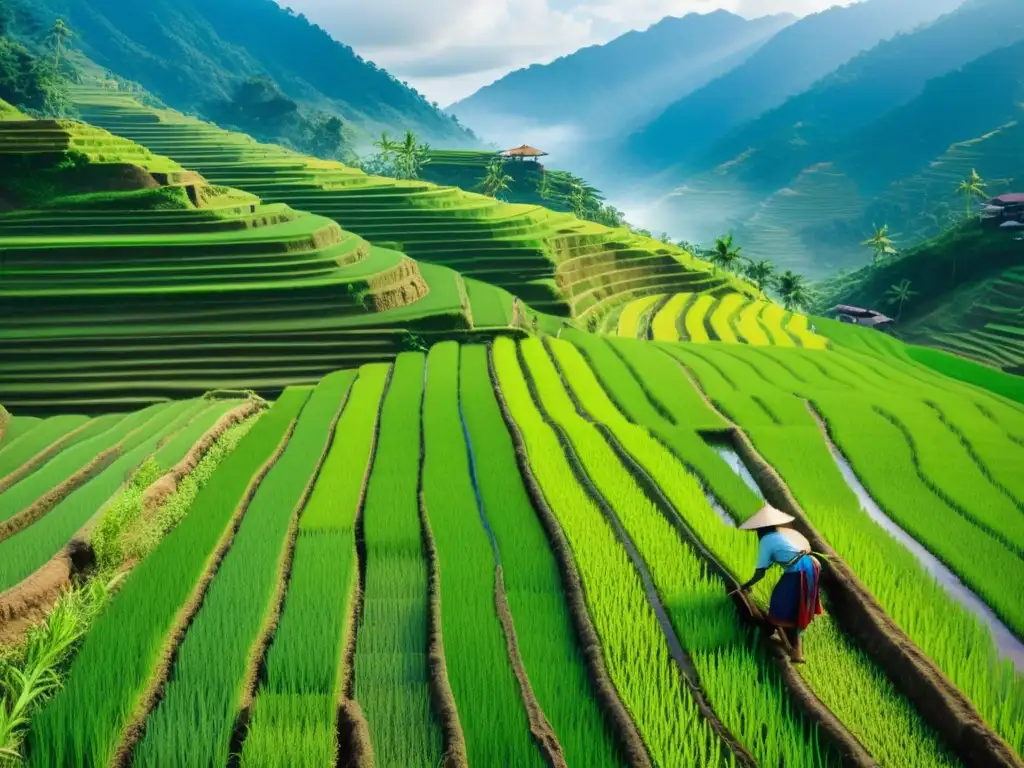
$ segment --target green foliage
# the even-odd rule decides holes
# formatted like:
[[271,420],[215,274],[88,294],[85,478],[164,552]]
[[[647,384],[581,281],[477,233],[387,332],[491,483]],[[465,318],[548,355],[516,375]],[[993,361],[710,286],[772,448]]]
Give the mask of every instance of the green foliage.
[[94,579],[86,585],[73,588],[62,593],[44,622],[30,627],[23,642],[13,647],[9,646],[0,649],[0,765],[6,765],[9,757],[12,764],[19,764],[20,748],[24,729],[29,725],[31,716],[60,690],[68,664],[79,644],[109,600],[118,579],[107,581]]
[[303,108],[294,100],[285,95],[273,80],[267,77],[250,77],[237,84],[230,99],[213,103],[206,109],[211,118],[227,127],[246,132],[261,140],[277,142],[293,149],[327,159],[348,160],[351,156],[352,131],[337,115]]
[[421,445],[420,410],[423,392],[425,358],[419,353],[403,353],[397,358],[381,416],[379,437],[364,508],[365,564],[364,602],[355,655],[355,699],[360,703],[369,725],[375,759],[381,765],[436,765],[443,754],[442,734],[431,707],[427,657],[427,616],[428,610],[427,567],[423,552],[418,507],[419,466]]
[[709,255],[709,259],[716,269],[721,268],[728,272],[734,271],[737,265],[743,257],[741,255],[742,248],[734,245],[733,235],[731,233],[723,237],[717,239],[713,248]]
[[790,311],[808,308],[813,302],[813,294],[802,275],[796,274],[790,270],[786,270],[779,276],[776,287],[786,309]]
[[[465,346],[461,349],[460,372],[460,400],[473,453],[475,477],[482,504],[501,559],[505,590],[515,625],[518,644],[526,671],[541,707],[557,734],[569,765],[609,766],[618,764],[610,734],[602,718],[577,640],[573,634],[569,607],[563,592],[557,563],[517,469],[514,445],[504,425],[488,372],[487,348],[481,346]],[[564,691],[575,691],[572,697],[565,696]]]
[[49,766],[73,763],[91,766],[108,765],[127,722],[162,650],[163,640],[177,614],[189,598],[208,563],[208,559],[226,529],[255,473],[270,458],[309,396],[305,389],[286,392],[219,466],[208,484],[196,495],[190,514],[133,572],[110,609],[97,622],[74,661],[64,690],[33,718],[28,737],[29,766]]
[[[576,483],[556,435],[534,403],[526,383],[525,375],[516,358],[516,344],[508,338],[499,338],[493,347],[494,363],[501,391],[523,436],[533,472],[570,545],[584,589],[591,617],[605,650],[605,660],[611,680],[632,716],[655,762],[708,765],[721,758],[721,745],[697,710],[669,653],[667,641],[645,596],[643,584],[603,514]],[[646,660],[639,668],[630,661],[636,659]],[[605,464],[604,471],[612,471],[613,466]]]
[[352,672],[340,662],[346,632],[356,631],[346,621],[353,611],[357,575],[355,525],[365,479],[370,465],[376,421],[389,370],[388,365],[373,365],[360,369],[312,494],[299,520],[299,531],[285,605],[266,658],[265,675],[256,696],[241,759],[241,766],[324,766],[337,762],[336,728],[337,706],[342,685]]
[[352,371],[342,371],[325,377],[309,396],[287,446],[254,495],[235,536],[178,651],[173,677],[167,682],[161,702],[148,719],[145,733],[132,758],[142,766],[222,764],[228,761],[234,724],[243,694],[243,683],[253,662],[253,646],[270,614],[279,608],[275,602],[288,542],[288,533],[307,488],[320,465],[335,417],[356,374]]
[[71,433],[77,432],[79,437],[88,434],[89,430],[82,431],[81,428],[89,422],[88,418],[81,416],[57,416],[45,420],[29,433],[14,441],[5,440],[0,449],[0,479],[17,470],[43,451],[52,451],[57,444],[61,444],[61,450],[66,450],[73,443],[69,443]]
[[42,117],[61,117],[70,113],[66,78],[51,60],[36,57],[20,42],[0,37],[0,98],[19,108],[30,115]]
[[475,492],[461,417],[459,395],[459,344],[447,341],[433,347],[427,359],[427,376],[423,412],[424,465],[422,471],[422,504],[435,541],[441,584],[440,605],[448,676],[466,741],[468,759],[472,764],[493,765],[540,766],[546,764],[532,739],[523,701],[509,661],[506,640],[495,609],[494,593],[496,561]]

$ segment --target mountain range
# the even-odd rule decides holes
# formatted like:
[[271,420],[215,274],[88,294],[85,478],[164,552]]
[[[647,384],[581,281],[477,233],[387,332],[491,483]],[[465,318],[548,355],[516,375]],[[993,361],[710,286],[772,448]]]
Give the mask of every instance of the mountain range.
[[304,17],[270,0],[147,0],[138,3],[121,0],[7,0],[41,21],[47,30],[55,18],[63,18],[74,35],[69,45],[99,66],[139,84],[174,108],[203,114],[212,103],[230,100],[239,84],[249,78],[267,78],[297,103],[338,115],[367,135],[384,130],[398,131],[409,128],[428,141],[449,146],[478,146],[477,138],[417,92],[361,57]]
[[724,10],[706,14],[692,13],[680,18],[668,17],[643,31],[631,31],[603,45],[590,46],[546,64],[537,64],[514,71],[446,109],[478,131],[510,146],[526,141],[545,144],[547,150],[564,151],[584,137],[587,141],[621,135],[656,117],[668,105],[742,63],[779,30],[797,20],[787,13],[749,21]]

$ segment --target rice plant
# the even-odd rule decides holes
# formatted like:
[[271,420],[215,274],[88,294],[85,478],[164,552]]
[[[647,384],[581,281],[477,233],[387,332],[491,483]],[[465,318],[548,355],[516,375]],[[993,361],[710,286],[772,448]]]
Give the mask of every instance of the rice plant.
[[143,411],[139,421],[127,416],[119,425],[134,425],[136,429],[123,437],[120,457],[96,476],[64,498],[44,516],[7,540],[0,542],[0,590],[13,586],[42,566],[72,539],[75,533],[85,525],[130,477],[134,469],[156,450],[161,439],[181,426],[181,420],[187,420],[190,412],[195,406],[195,401],[183,401],[154,407]]
[[425,367],[424,355],[407,353],[398,356],[381,415],[380,433],[364,508],[365,566],[364,604],[357,636],[355,660],[355,694],[368,722],[375,758],[382,765],[437,765],[442,753],[442,732],[430,706],[427,623],[428,603],[427,571],[418,512],[418,483],[421,442],[420,415]]
[[497,339],[493,347],[494,363],[502,393],[523,435],[533,471],[572,548],[583,583],[592,620],[601,639],[609,675],[636,724],[655,763],[666,766],[711,765],[724,759],[723,747],[699,713],[670,655],[666,638],[645,595],[644,588],[635,569],[603,515],[574,480],[558,439],[535,406],[516,357],[515,343],[508,339]]
[[98,768],[109,764],[164,647],[165,637],[207,567],[213,550],[224,533],[254,475],[271,456],[309,396],[305,389],[286,392],[218,468],[210,482],[196,495],[191,514],[133,571],[109,609],[97,620],[71,667],[67,683],[61,692],[33,718],[27,740],[27,761],[30,766],[79,765]]
[[267,656],[264,676],[255,699],[241,757],[242,766],[321,766],[334,764],[337,758],[337,711],[346,670],[341,657],[346,631],[355,631],[348,626],[358,574],[356,564],[355,523],[364,482],[369,469],[375,426],[389,370],[388,364],[362,367],[337,427],[334,441],[300,521],[291,576],[283,611]]
[[133,765],[144,766],[225,764],[229,756],[230,740],[244,692],[242,686],[255,662],[253,647],[269,614],[278,609],[274,602],[290,528],[298,506],[319,465],[329,439],[331,427],[356,373],[344,371],[327,377],[312,391],[283,454],[261,483],[180,647],[161,701],[146,722],[145,735],[134,750]]
[[[1008,661],[1000,661],[990,634],[970,612],[950,597],[909,551],[869,518],[838,470],[810,414],[804,407],[781,407],[779,397],[787,393],[777,390],[773,398],[766,387],[760,389],[760,397],[770,397],[782,423],[750,427],[743,425],[761,454],[777,469],[820,532],[860,578],[892,618],[971,700],[980,713],[1019,754],[1024,747],[1024,683]],[[808,355],[771,349],[769,353],[808,381],[819,397],[834,398],[836,413],[842,414],[844,395],[858,379],[849,375],[854,370],[873,388],[870,369],[851,366],[848,356],[818,355],[812,368],[805,362]],[[697,361],[691,361],[693,370],[705,390],[715,397],[730,387],[712,368]],[[861,428],[859,421],[846,425],[852,433]],[[748,351],[737,348],[728,350],[733,357]],[[912,466],[904,466],[903,473],[913,472]]]
[[611,736],[598,705],[574,631],[557,564],[544,531],[519,475],[513,443],[506,429],[490,380],[485,346],[463,346],[460,361],[460,402],[473,451],[481,500],[501,558],[505,590],[515,624],[520,653],[536,697],[558,737],[568,764],[610,768],[619,764]]
[[[545,409],[566,431],[590,478],[618,515],[650,571],[684,649],[705,651],[693,660],[701,679],[716,674],[741,680],[739,670],[728,671],[727,665],[740,659],[742,655],[715,652],[739,648],[748,653],[748,638],[726,593],[725,583],[710,575],[693,550],[682,542],[666,517],[649,500],[597,430],[579,416],[559,378],[559,374],[539,342],[528,340],[521,346]],[[566,342],[554,342],[574,390],[596,417],[606,423],[624,446],[670,498],[677,510],[707,507],[707,518],[714,519],[698,482],[643,430],[628,423],[602,392],[595,377],[577,351]],[[761,691],[750,693],[754,686],[738,685],[719,690],[728,691],[720,716],[739,715],[724,725],[749,748],[759,763],[815,766],[825,758],[810,747],[804,736],[804,723],[791,712],[784,688],[776,678],[767,703]],[[743,540],[737,531],[718,526],[733,533],[738,552],[754,562],[757,544],[752,535]],[[717,700],[710,700],[717,713]],[[765,751],[771,744],[777,751]],[[743,701],[755,695],[758,700]]]
[[67,439],[71,434],[81,430],[90,420],[85,416],[57,416],[47,419],[29,434],[0,450],[0,480],[16,470],[41,452],[49,449]]
[[482,520],[470,474],[469,458],[459,411],[459,345],[453,341],[434,345],[427,359],[427,377],[423,414],[424,463],[422,484],[424,509],[435,541],[440,572],[443,643],[450,684],[459,712],[471,764],[537,766],[546,764],[531,737],[525,707],[508,656],[506,641],[494,604],[496,558]]

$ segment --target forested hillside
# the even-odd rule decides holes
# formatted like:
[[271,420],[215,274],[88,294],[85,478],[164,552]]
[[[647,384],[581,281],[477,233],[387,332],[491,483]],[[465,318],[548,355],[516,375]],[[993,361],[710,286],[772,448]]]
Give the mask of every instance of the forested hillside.
[[837,6],[806,17],[782,30],[742,64],[698,90],[673,104],[654,120],[625,140],[625,158],[630,166],[649,171],[691,161],[712,143],[743,123],[757,117],[803,91],[857,54],[898,33],[908,31],[956,7],[962,0],[868,0],[848,6]]
[[95,63],[128,80],[135,81],[175,108],[209,114],[212,108],[235,99],[240,85],[252,80],[269,79],[291,100],[341,117],[368,134],[384,129],[411,129],[429,142],[473,146],[476,138],[416,92],[400,82],[306,19],[270,0],[150,0],[134,3],[117,0],[7,0],[8,4],[32,13],[46,27],[61,16],[74,34],[71,44]]

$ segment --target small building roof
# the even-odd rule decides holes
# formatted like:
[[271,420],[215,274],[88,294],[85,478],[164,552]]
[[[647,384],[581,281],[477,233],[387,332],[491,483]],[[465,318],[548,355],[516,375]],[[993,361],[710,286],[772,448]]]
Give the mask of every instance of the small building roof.
[[866,316],[873,316],[879,314],[873,310],[847,305],[837,305],[830,311],[844,314]]
[[1024,204],[1024,193],[1010,193],[995,197],[988,201],[987,202],[988,205],[994,205],[1003,206],[1011,204]]
[[1024,223],[1016,221],[1010,220],[1000,224],[1001,228],[1024,228]]
[[547,156],[548,153],[528,145],[525,144],[518,147],[502,151],[498,154],[509,157],[536,157]]
[[894,322],[893,319],[879,313],[875,313],[873,316],[863,319],[863,324],[869,326],[874,326]]

